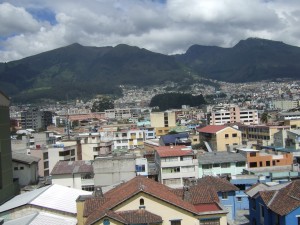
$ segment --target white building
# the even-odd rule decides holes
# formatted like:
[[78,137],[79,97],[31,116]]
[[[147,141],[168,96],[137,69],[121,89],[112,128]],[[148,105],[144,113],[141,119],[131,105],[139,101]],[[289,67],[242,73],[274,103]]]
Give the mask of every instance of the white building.
[[176,188],[183,187],[184,183],[184,178],[198,178],[198,161],[196,156],[192,150],[183,146],[161,146],[155,148],[155,161],[159,169],[159,181],[164,184],[172,188]]
[[136,171],[137,175],[146,176],[148,176],[148,162],[146,158],[136,158]]
[[113,141],[114,149],[119,149],[117,150],[126,149],[133,149],[139,147],[144,147],[144,142],[145,138],[144,131],[136,129],[129,129],[131,130],[126,130],[114,132],[113,135]]
[[92,191],[94,190],[94,175],[93,170],[92,161],[61,161],[57,162],[53,169],[51,173],[52,178],[52,182],[53,184],[57,184],[81,190]]
[[242,123],[248,125],[253,124],[257,124],[259,123],[258,116],[258,111],[256,110],[241,109],[237,106],[233,106],[225,109],[223,109],[216,111],[211,112],[211,114],[209,118],[209,124],[212,125],[223,125],[229,123],[237,123],[235,122]]

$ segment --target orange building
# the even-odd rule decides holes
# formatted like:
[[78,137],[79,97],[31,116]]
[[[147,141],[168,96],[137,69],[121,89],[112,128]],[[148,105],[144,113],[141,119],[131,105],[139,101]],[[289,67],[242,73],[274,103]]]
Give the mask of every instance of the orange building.
[[247,160],[248,168],[270,167],[275,166],[289,166],[293,164],[293,156],[291,153],[287,153],[275,152],[271,150],[265,150],[257,151],[259,150],[254,150],[252,151],[244,152],[245,156],[246,154]]

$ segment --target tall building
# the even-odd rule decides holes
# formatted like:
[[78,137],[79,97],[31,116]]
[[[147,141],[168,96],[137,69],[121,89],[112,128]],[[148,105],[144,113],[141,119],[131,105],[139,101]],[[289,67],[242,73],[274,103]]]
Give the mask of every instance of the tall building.
[[164,135],[169,133],[170,128],[176,127],[176,115],[174,111],[167,111],[165,112],[151,112],[150,117],[151,123],[151,127],[153,127],[155,128],[156,136],[159,136]]
[[47,130],[47,126],[51,124],[52,124],[52,113],[49,111],[41,111],[37,109],[29,109],[29,110],[21,112],[21,125],[23,129],[32,129],[36,131],[43,130]]
[[10,137],[10,130],[9,107],[9,100],[7,96],[0,92],[0,204],[8,200],[13,197],[15,193],[16,187],[13,181],[12,159],[12,155]]
[[210,125],[223,125],[227,123],[237,123],[235,122],[242,123],[247,125],[254,124],[258,124],[258,111],[256,110],[240,109],[240,108],[236,106],[226,109],[222,109],[217,111],[211,112],[210,116],[209,117],[209,121],[208,121]]

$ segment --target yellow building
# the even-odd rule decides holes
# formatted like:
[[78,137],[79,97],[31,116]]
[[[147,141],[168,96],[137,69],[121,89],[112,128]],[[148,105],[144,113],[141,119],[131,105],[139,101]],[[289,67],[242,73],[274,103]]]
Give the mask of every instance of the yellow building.
[[293,129],[300,129],[300,119],[292,120],[293,119],[289,120],[285,120],[284,123],[285,126],[290,126],[292,130]]
[[164,112],[151,112],[150,116],[151,126],[152,127],[156,128],[155,129],[156,136],[160,136],[163,135],[168,134],[168,133],[171,127],[172,128],[176,127],[176,113],[173,111],[168,111]]
[[223,125],[209,125],[205,127],[198,130],[199,134],[200,142],[201,143],[205,144],[207,148],[211,148],[207,150],[209,151],[210,149],[213,151],[226,151],[230,148],[233,148],[234,146],[241,145],[242,141],[241,135],[241,131],[238,130],[232,127]]
[[242,136],[244,140],[251,141],[259,141],[257,142],[263,145],[272,145],[274,142],[274,134],[281,130],[290,130],[290,126],[277,126],[269,125],[271,126],[265,125],[243,125],[238,128],[242,131]]
[[202,188],[188,194],[184,193],[190,190],[177,189],[172,190],[166,186],[155,181],[142,176],[137,176],[131,180],[118,186],[102,195],[101,189],[97,189],[92,196],[80,196],[77,200],[77,213],[78,225],[117,225],[134,224],[138,225],[144,224],[155,225],[191,225],[196,224],[204,225],[208,224],[221,225],[226,225],[227,221],[226,216],[227,212],[219,203],[217,194],[210,188]]

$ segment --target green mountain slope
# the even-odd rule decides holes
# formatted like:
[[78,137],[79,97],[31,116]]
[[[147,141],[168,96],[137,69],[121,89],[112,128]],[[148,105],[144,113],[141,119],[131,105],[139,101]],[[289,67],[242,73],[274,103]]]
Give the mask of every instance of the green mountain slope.
[[287,78],[300,79],[300,64],[298,63],[300,59],[300,48],[288,45],[280,42],[254,38],[248,38],[250,39],[240,41],[239,43],[232,48],[224,48],[204,46],[195,45],[190,47],[185,54],[175,56],[178,61],[184,63],[197,73],[209,78],[232,82],[246,82],[277,78]]
[[132,47],[127,45],[119,45],[115,47],[85,47],[77,44],[72,45],[43,53],[16,61],[0,64],[0,89],[12,97],[17,101],[30,101],[42,98],[61,99],[81,97],[90,97],[96,94],[120,94],[119,84],[143,85],[160,84],[165,81],[172,80],[176,82],[180,81],[185,75],[181,66],[176,62],[174,58],[136,47]]
[[36,55],[19,60],[6,63],[0,63],[0,90],[4,91],[14,102],[30,102],[45,99],[65,100],[69,98],[88,98],[98,94],[121,95],[120,85],[128,84],[142,86],[157,84],[161,84],[166,81],[171,81],[179,83],[187,82],[192,83],[193,79],[189,74],[197,75],[218,80],[233,82],[246,82],[277,78],[285,78],[300,79],[300,48],[288,45],[281,42],[252,38],[240,42],[232,48],[223,48],[212,46],[192,45],[185,54],[170,56],[152,52],[147,50],[122,44],[115,47],[87,47],[75,44]]

